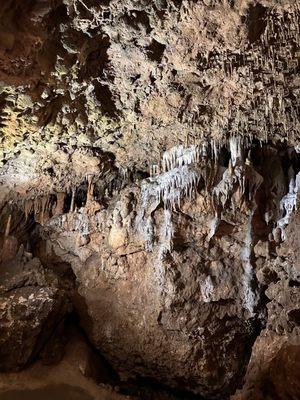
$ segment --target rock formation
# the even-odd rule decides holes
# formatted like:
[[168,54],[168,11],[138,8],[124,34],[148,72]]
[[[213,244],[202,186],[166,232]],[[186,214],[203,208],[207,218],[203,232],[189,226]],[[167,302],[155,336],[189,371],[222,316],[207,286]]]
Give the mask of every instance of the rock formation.
[[59,362],[63,357],[67,320],[74,315],[95,352],[100,352],[117,374],[122,385],[145,382],[162,385],[176,398],[227,399],[298,399],[300,395],[299,357],[300,347],[300,269],[298,191],[300,187],[299,72],[299,2],[267,0],[124,0],[9,0],[0,6],[0,243],[0,368],[3,373],[25,368],[39,358],[46,363]]

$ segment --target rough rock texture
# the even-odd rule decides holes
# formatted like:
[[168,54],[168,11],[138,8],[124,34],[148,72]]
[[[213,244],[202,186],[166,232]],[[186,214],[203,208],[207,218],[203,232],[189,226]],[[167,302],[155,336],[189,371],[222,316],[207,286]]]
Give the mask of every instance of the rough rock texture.
[[298,214],[289,226],[289,239],[277,251],[278,256],[269,258],[260,266],[257,275],[261,283],[267,288],[265,292],[268,299],[267,309],[268,313],[266,328],[262,331],[253,348],[250,362],[247,371],[245,388],[233,398],[236,399],[247,399],[251,398],[260,399],[284,399],[288,398],[297,399],[300,393],[299,380],[299,356],[300,322],[299,317],[300,303],[299,280],[299,246],[295,246],[298,236]]
[[120,163],[127,166],[139,165],[145,167],[151,161],[159,161],[161,150],[184,142],[187,135],[193,140],[212,139],[223,141],[231,134],[258,138],[262,140],[287,140],[292,144],[298,143],[299,122],[297,118],[298,112],[299,78],[296,73],[299,63],[299,8],[296,1],[209,0],[205,1],[169,0],[146,1],[118,0],[105,1],[81,0],[57,0],[50,2],[39,0],[10,0],[1,5],[0,13],[1,29],[0,34],[1,52],[0,77],[3,83],[1,89],[2,159],[6,160],[26,148],[30,152],[40,148],[60,145],[81,146],[92,145],[114,153]]
[[2,370],[20,368],[39,357],[56,360],[52,349],[59,347],[54,332],[63,325],[66,314],[72,307],[92,345],[103,354],[124,381],[149,379],[177,390],[185,390],[207,399],[298,399],[300,379],[297,373],[299,347],[300,299],[300,273],[298,191],[300,187],[299,76],[299,5],[294,1],[207,0],[105,1],[83,0],[11,0],[0,5],[0,147],[1,157],[0,184],[1,280],[0,361]]
[[[71,311],[71,304],[63,290],[58,287],[56,277],[49,271],[43,271],[40,261],[35,258],[29,261],[22,259],[22,246],[15,258],[1,263],[0,294],[1,307],[0,322],[0,367],[1,371],[20,369],[28,364],[41,350],[47,342],[53,344],[48,350],[48,356],[53,360],[60,357],[61,348],[63,344],[61,336],[57,345],[55,341],[59,340],[56,336],[62,332],[62,326],[64,318],[67,312]],[[54,353],[51,357],[49,352]]]

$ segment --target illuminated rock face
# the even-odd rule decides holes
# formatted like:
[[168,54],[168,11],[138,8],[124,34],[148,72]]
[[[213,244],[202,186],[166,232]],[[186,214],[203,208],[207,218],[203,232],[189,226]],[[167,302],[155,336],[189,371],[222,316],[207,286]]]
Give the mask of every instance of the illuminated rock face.
[[142,169],[148,164],[158,161],[161,151],[185,142],[185,138],[224,141],[231,135],[263,140],[286,140],[293,145],[299,144],[298,96],[299,86],[297,71],[299,64],[299,8],[295,1],[265,1],[254,3],[248,0],[230,1],[209,0],[205,2],[168,0],[154,1],[113,0],[109,2],[70,0],[57,0],[50,2],[39,0],[8,0],[0,7],[0,47],[1,115],[3,161],[17,154],[24,148],[34,151],[47,143],[49,151],[55,146],[94,146],[113,153],[122,165],[131,167],[135,165]]
[[[0,131],[1,135],[0,202],[0,297],[0,368],[4,370],[19,369],[56,347],[63,322],[71,311],[79,316],[81,325],[95,349],[99,350],[123,379],[148,378],[178,390],[187,390],[208,399],[237,399],[273,397],[297,399],[299,384],[296,374],[290,373],[299,347],[300,279],[298,196],[300,170],[298,105],[299,83],[299,7],[293,2],[251,1],[117,1],[69,0],[48,2],[40,0],[12,1],[0,6]],[[284,376],[290,376],[294,388],[284,388]],[[283,359],[289,367],[278,368]]]

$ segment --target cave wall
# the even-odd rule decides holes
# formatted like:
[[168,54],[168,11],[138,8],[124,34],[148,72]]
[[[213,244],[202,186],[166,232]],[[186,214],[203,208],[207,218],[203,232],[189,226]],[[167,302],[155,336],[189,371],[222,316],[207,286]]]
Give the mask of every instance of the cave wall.
[[299,66],[299,7],[295,1],[178,1],[112,1],[104,2],[60,0],[46,2],[41,0],[11,1],[1,4],[1,61],[0,68],[1,90],[2,162],[23,150],[34,151],[47,144],[75,146],[95,145],[105,151],[112,151],[121,164],[131,167],[138,165],[143,168],[159,159],[162,150],[186,141],[186,135],[192,140],[212,140],[223,141],[230,136],[245,136],[262,140],[286,140],[291,144],[297,144],[299,131],[298,110],[299,83],[297,73]]
[[0,350],[2,371],[22,369],[38,357],[56,359],[59,335],[70,312],[79,316],[80,324],[93,347],[102,353],[124,381],[149,379],[177,390],[186,390],[206,399],[295,399],[299,398],[299,378],[296,372],[299,349],[300,280],[297,197],[300,184],[299,125],[299,5],[293,1],[195,1],[159,0],[155,1],[11,0],[0,6],[0,215],[1,279]]

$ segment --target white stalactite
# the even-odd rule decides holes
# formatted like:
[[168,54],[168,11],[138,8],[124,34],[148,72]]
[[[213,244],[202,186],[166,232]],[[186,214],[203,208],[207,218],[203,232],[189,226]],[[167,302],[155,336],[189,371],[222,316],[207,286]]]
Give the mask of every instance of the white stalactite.
[[75,199],[76,189],[74,188],[72,189],[71,202],[70,209],[70,213],[74,212],[75,206]]
[[229,141],[229,145],[230,149],[232,163],[233,167],[235,167],[239,159],[242,159],[242,141],[240,137],[230,137]]
[[297,203],[298,193],[300,186],[300,171],[295,178],[293,173],[289,183],[289,192],[281,199],[280,204],[280,208],[284,214],[282,218],[278,220],[276,228],[280,228],[281,238],[283,241],[287,239],[286,238],[285,228],[289,223],[292,214],[297,208]]
[[163,154],[162,161],[162,167],[163,171],[168,171],[173,169],[179,167],[179,168],[185,165],[189,165],[198,161],[200,156],[200,150],[199,146],[193,145],[189,147],[184,147],[183,145],[179,145],[168,150]]
[[180,167],[177,167],[164,173],[151,178],[144,182],[141,189],[142,207],[145,210],[153,200],[156,202],[163,202],[165,208],[172,208],[176,205],[180,205],[180,200],[185,197],[191,198],[199,181],[199,176],[197,172],[187,166]]

